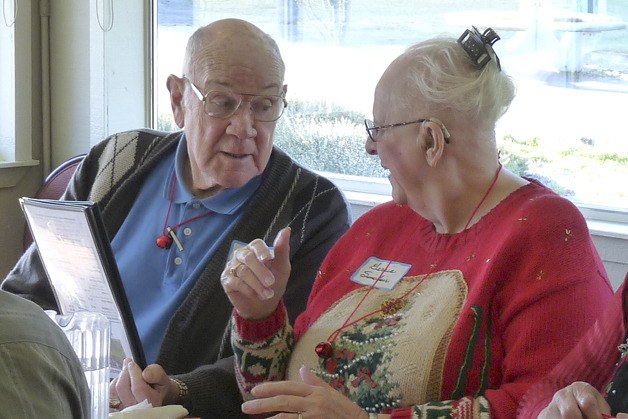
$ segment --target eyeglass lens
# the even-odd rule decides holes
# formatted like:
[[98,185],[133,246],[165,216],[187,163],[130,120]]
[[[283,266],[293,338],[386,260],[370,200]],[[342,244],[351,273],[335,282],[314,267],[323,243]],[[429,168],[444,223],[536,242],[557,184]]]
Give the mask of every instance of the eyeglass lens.
[[209,115],[220,118],[226,118],[234,114],[240,107],[243,101],[243,97],[248,97],[251,109],[256,120],[269,122],[278,119],[283,113],[285,107],[285,103],[282,96],[268,95],[264,96],[241,94],[226,92],[208,92],[205,98],[204,105],[205,112]]
[[374,121],[367,119],[365,119],[365,124],[367,133],[370,139],[374,142],[376,141],[375,138],[375,134],[376,136],[377,129],[374,125]]

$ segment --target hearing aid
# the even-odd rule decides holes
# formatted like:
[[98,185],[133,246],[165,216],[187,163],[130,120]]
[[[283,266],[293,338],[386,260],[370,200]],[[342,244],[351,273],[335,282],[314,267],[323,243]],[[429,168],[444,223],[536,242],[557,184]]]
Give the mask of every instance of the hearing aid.
[[437,124],[441,129],[442,130],[444,135],[445,143],[448,144],[450,143],[450,138],[451,136],[449,132],[442,121],[439,119],[435,117],[430,117],[429,120],[430,121]]

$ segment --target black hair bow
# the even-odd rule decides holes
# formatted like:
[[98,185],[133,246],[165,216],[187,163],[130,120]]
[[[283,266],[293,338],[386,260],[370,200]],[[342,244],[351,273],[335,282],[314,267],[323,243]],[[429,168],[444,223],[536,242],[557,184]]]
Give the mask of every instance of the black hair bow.
[[491,28],[488,28],[481,34],[476,27],[472,26],[472,30],[467,29],[458,39],[458,42],[470,57],[476,64],[479,69],[481,69],[494,57],[499,70],[501,71],[501,67],[499,59],[491,46],[500,39],[499,35]]

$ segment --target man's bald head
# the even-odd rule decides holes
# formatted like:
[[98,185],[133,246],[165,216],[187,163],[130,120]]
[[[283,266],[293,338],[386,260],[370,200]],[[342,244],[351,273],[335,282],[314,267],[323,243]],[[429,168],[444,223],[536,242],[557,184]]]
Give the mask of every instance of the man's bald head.
[[196,30],[188,40],[184,59],[183,74],[192,74],[198,62],[199,58],[203,58],[203,64],[212,67],[220,64],[229,53],[237,49],[253,51],[271,57],[275,68],[269,68],[269,71],[276,71],[280,76],[282,83],[285,73],[285,66],[277,44],[274,39],[253,24],[240,19],[229,18],[216,21]]

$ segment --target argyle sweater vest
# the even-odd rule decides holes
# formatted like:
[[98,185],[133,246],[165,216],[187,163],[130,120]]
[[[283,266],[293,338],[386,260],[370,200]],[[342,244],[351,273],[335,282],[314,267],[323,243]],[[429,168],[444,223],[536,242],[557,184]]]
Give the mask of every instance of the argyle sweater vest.
[[[233,375],[232,350],[229,340],[229,324],[232,306],[221,285],[220,279],[234,241],[248,242],[262,237],[270,245],[282,227],[291,226],[290,255],[292,274],[286,289],[287,311],[293,321],[303,310],[317,271],[324,257],[336,241],[348,228],[351,221],[349,205],[339,189],[329,180],[299,165],[278,148],[274,147],[267,165],[261,176],[261,184],[251,198],[238,222],[219,245],[187,296],[170,320],[156,360],[168,374],[185,382],[189,391],[179,403],[185,406],[193,416],[226,417],[240,417],[241,398]],[[146,178],[157,164],[173,152],[183,136],[183,132],[167,133],[150,130],[139,130],[114,134],[91,148],[70,182],[64,198],[70,200],[93,200],[99,206],[108,237],[113,238],[127,216]],[[35,248],[31,246],[1,285],[5,289],[33,301],[47,309],[56,309],[56,302]]]

